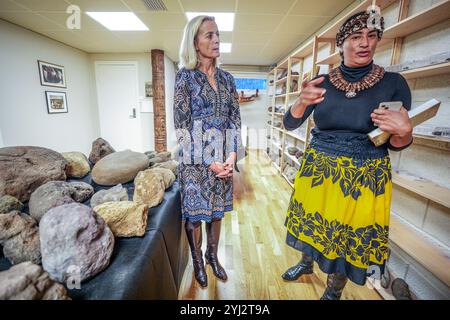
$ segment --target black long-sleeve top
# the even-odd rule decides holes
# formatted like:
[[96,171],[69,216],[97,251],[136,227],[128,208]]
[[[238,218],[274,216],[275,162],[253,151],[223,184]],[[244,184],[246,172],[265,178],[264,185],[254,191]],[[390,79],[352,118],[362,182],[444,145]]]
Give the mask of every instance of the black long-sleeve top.
[[[286,130],[294,130],[301,126],[314,111],[313,119],[318,129],[331,133],[335,131],[340,132],[354,132],[366,134],[378,128],[374,125],[370,114],[377,108],[381,102],[398,101],[402,101],[404,106],[407,110],[411,110],[411,92],[405,79],[399,73],[386,72],[382,80],[371,88],[358,92],[356,97],[350,99],[345,96],[345,92],[337,89],[333,86],[329,79],[329,75],[322,75],[326,78],[319,86],[326,89],[325,98],[321,103],[313,105],[309,105],[301,118],[295,118],[291,113],[289,108],[284,117],[283,122]],[[351,68],[346,66],[342,63],[340,67],[345,80],[352,82],[357,81],[365,76],[372,68],[373,63],[363,67]],[[399,151],[406,148],[411,144],[398,148],[391,145],[389,141],[386,144],[388,148],[395,151]]]

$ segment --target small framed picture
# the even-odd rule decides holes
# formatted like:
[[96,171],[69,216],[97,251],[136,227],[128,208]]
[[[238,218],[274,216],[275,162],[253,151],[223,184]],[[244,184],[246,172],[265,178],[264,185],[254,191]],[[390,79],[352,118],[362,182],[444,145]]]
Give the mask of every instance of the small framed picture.
[[66,97],[66,93],[64,92],[58,92],[46,91],[45,94],[46,94],[47,108],[49,114],[60,113],[67,113],[68,109]]
[[63,88],[67,88],[66,84],[64,67],[59,65],[54,64],[39,60],[38,61],[39,70],[41,85],[44,86],[49,86]]

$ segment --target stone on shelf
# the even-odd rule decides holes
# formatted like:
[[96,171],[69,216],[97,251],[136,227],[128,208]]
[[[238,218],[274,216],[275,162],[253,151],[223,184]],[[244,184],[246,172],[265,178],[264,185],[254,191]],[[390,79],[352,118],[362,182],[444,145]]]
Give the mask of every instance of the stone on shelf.
[[296,147],[289,147],[288,150],[288,154],[293,156],[300,150]]
[[12,212],[0,215],[0,243],[3,247],[3,254],[12,264],[16,264],[27,261],[30,261],[37,264],[40,264],[41,258],[39,236],[39,232],[36,221],[29,215],[18,211],[12,211]]
[[0,197],[0,214],[8,213],[15,210],[20,211],[23,209],[23,205],[19,200],[14,197],[9,195],[4,195],[6,196]]
[[7,270],[0,272],[0,300],[70,300],[70,299],[64,286],[51,279],[48,273],[44,271],[42,267],[31,262],[24,262],[14,266]]
[[90,166],[87,158],[83,153],[79,152],[66,152],[62,153],[63,157],[68,161],[68,166],[67,164],[66,171],[67,177],[72,177],[79,178],[83,177],[90,172]]
[[147,204],[150,208],[159,205],[162,201],[164,197],[165,185],[163,177],[158,173],[151,169],[147,169],[147,170],[139,172],[134,181],[135,186],[133,198],[133,201],[143,204]]
[[114,245],[114,236],[110,229],[102,218],[95,213],[90,207],[77,203],[72,203],[51,209],[45,214],[40,223],[40,239],[41,245],[42,263],[44,270],[48,272],[52,278],[59,282],[65,283],[75,270],[81,281],[85,280],[100,272],[108,266]]
[[129,199],[127,191],[121,184],[119,184],[107,190],[101,190],[95,193],[92,197],[90,201],[90,205],[92,208],[106,202],[111,202],[128,201]]
[[145,170],[149,166],[150,160],[147,155],[129,150],[124,150],[126,151],[115,152],[108,155],[96,163],[92,171],[92,179],[98,184],[108,186],[113,186],[118,184],[130,182],[135,178],[139,171]]
[[65,170],[67,162],[61,154],[49,149],[38,147],[22,146],[24,147],[12,147],[0,148],[0,196],[7,195],[13,196],[22,202],[28,201],[32,193],[41,185],[49,181],[58,180],[66,180],[66,175]]
[[151,168],[151,169],[156,168],[162,168],[171,170],[174,175],[177,176],[178,172],[178,167],[179,163],[175,160],[170,160],[163,162],[154,164]]
[[102,138],[98,138],[92,142],[92,148],[89,156],[89,160],[92,164],[96,164],[99,160],[108,155],[115,152],[114,148],[105,140]]

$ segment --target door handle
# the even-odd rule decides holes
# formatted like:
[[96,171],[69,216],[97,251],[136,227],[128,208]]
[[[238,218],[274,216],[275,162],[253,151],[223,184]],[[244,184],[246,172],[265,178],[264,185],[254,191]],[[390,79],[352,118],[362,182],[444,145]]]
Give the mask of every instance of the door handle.
[[132,114],[130,115],[129,116],[130,119],[135,119],[136,117],[136,108],[132,108]]

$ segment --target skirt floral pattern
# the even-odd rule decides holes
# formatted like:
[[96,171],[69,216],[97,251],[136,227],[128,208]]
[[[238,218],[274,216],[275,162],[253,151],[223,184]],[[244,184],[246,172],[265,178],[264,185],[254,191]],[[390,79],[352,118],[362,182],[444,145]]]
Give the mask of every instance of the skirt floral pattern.
[[287,212],[286,224],[287,230],[287,244],[313,257],[324,273],[338,273],[346,275],[353,282],[363,285],[367,276],[378,276],[383,274],[388,254],[388,245],[390,210],[392,189],[390,157],[385,149],[374,149],[367,137],[361,136],[347,140],[343,139],[332,139],[316,134],[301,161],[301,165],[296,177],[293,191]]

